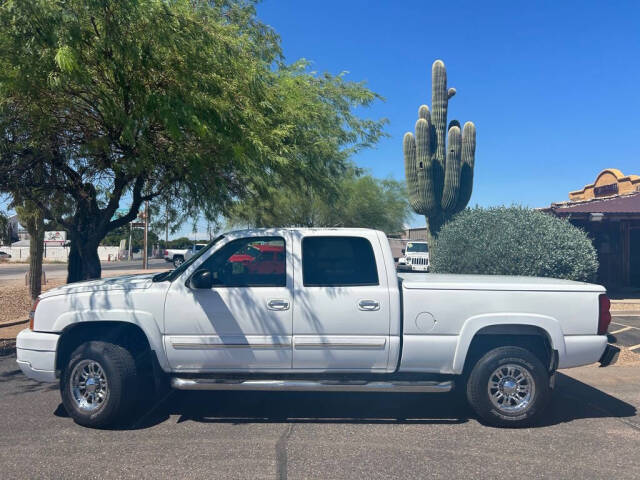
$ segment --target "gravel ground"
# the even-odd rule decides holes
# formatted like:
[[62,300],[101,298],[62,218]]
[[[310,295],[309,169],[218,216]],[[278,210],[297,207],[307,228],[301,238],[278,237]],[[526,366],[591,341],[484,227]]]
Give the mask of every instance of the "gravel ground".
[[[0,304],[2,307],[0,310],[0,327],[5,323],[10,323],[28,318],[28,315],[31,308],[32,302],[28,292],[28,288],[24,284],[24,280],[7,280],[0,282]],[[121,275],[144,273],[149,272],[144,270],[110,270],[103,272],[103,278],[111,277]],[[42,289],[44,291],[60,286],[66,283],[64,279],[58,278],[49,279]],[[0,338],[7,338],[1,332]]]

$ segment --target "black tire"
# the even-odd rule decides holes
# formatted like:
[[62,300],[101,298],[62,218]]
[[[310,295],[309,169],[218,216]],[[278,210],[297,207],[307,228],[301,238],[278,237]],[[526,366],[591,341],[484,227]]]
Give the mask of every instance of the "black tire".
[[[137,389],[138,381],[135,361],[130,352],[121,346],[101,341],[90,341],[81,345],[71,354],[70,359],[61,376],[60,385],[62,401],[67,412],[73,419],[77,423],[84,426],[96,428],[111,426],[127,419],[128,414],[133,412],[137,398]],[[81,408],[72,391],[72,376],[76,367],[81,371],[80,367],[88,362],[96,362],[103,371],[107,386],[105,398],[102,402],[94,402],[92,410]]]
[[179,267],[185,261],[183,256],[179,255],[173,257],[173,264],[175,268]]
[[[495,348],[487,353],[475,364],[467,381],[467,399],[470,405],[482,420],[491,425],[503,427],[521,427],[530,425],[536,421],[543,412],[550,398],[549,373],[540,360],[525,348],[511,346]],[[521,378],[514,388],[522,387],[523,391],[518,393],[513,392],[513,377]],[[499,379],[499,375],[505,376],[497,382],[491,384],[501,386],[490,390],[489,381]],[[509,366],[517,366],[511,372],[514,377],[508,376]],[[532,383],[533,388],[527,387],[527,383]],[[494,376],[499,368],[501,373]],[[511,395],[506,396],[503,391]],[[528,396],[525,391],[531,392]],[[503,404],[498,405],[501,399]]]

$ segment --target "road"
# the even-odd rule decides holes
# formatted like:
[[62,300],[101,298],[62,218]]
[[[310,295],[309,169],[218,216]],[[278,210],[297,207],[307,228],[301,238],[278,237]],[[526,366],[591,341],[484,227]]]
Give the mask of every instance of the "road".
[[[6,263],[0,265],[0,281],[5,280],[14,280],[23,279],[30,265],[24,263]],[[124,270],[139,270],[143,267],[141,260],[128,261],[108,262],[101,263],[103,271]],[[67,264],[58,263],[60,264],[44,264],[43,268],[48,278],[58,278],[66,276],[67,270]],[[163,259],[149,259],[149,265],[151,269],[167,269],[174,267]]]
[[535,428],[515,430],[490,428],[479,423],[455,394],[402,394],[174,392],[143,415],[136,424],[124,429],[101,431],[76,426],[67,416],[59,400],[57,385],[39,384],[25,378],[17,368],[13,356],[0,358],[0,477],[4,479],[41,478],[339,478],[603,478],[640,479],[640,416],[640,370],[639,366],[585,367],[560,373],[554,397],[544,423]]

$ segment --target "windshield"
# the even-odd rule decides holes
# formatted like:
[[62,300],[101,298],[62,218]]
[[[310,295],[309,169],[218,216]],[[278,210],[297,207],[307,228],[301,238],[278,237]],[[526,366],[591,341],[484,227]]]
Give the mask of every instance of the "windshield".
[[175,269],[168,272],[164,272],[155,276],[153,279],[155,281],[166,281],[164,280],[172,281],[179,276],[195,261],[212,247],[224,238],[224,235],[220,235],[205,246],[200,249],[188,260]]
[[409,253],[428,253],[428,245],[425,243],[419,243],[409,242],[408,244],[407,242],[406,252]]

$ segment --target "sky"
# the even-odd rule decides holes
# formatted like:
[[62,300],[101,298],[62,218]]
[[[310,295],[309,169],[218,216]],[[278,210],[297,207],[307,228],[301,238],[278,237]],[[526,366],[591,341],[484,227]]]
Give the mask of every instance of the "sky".
[[[369,88],[387,99],[360,113],[373,118],[388,118],[387,137],[374,149],[362,151],[353,160],[379,177],[391,176],[404,181],[402,142],[403,133],[413,130],[420,104],[431,104],[431,65],[436,58],[445,61],[449,85],[458,89],[449,106],[449,120],[473,121],[478,129],[474,185],[470,205],[519,204],[532,207],[548,206],[551,202],[567,200],[569,192],[592,182],[602,169],[613,166],[626,174],[640,174],[640,1],[623,2],[567,1],[504,2],[404,0],[400,1],[326,0],[320,1],[264,0],[258,7],[258,17],[279,32],[287,62],[303,57],[312,61],[314,70],[336,73],[348,71],[348,79],[367,82]],[[411,224],[424,226],[424,219],[416,216]]]
[[[404,180],[402,136],[413,129],[420,104],[431,104],[431,64],[441,58],[447,66],[449,84],[458,90],[449,105],[449,120],[473,121],[478,129],[474,189],[470,204],[483,206],[519,204],[532,207],[548,206],[551,202],[567,200],[569,192],[592,182],[602,169],[613,166],[626,174],[640,174],[640,1],[597,2],[593,1],[464,1],[264,0],[257,8],[259,18],[279,32],[286,61],[308,58],[315,70],[333,73],[348,71],[347,79],[367,82],[368,87],[386,99],[358,112],[367,117],[388,119],[387,137],[374,148],[360,152],[353,160],[377,176]],[[411,226],[424,225],[424,218],[415,215]],[[175,236],[191,233],[192,225],[186,225]],[[199,224],[197,230],[204,232],[207,226]]]

